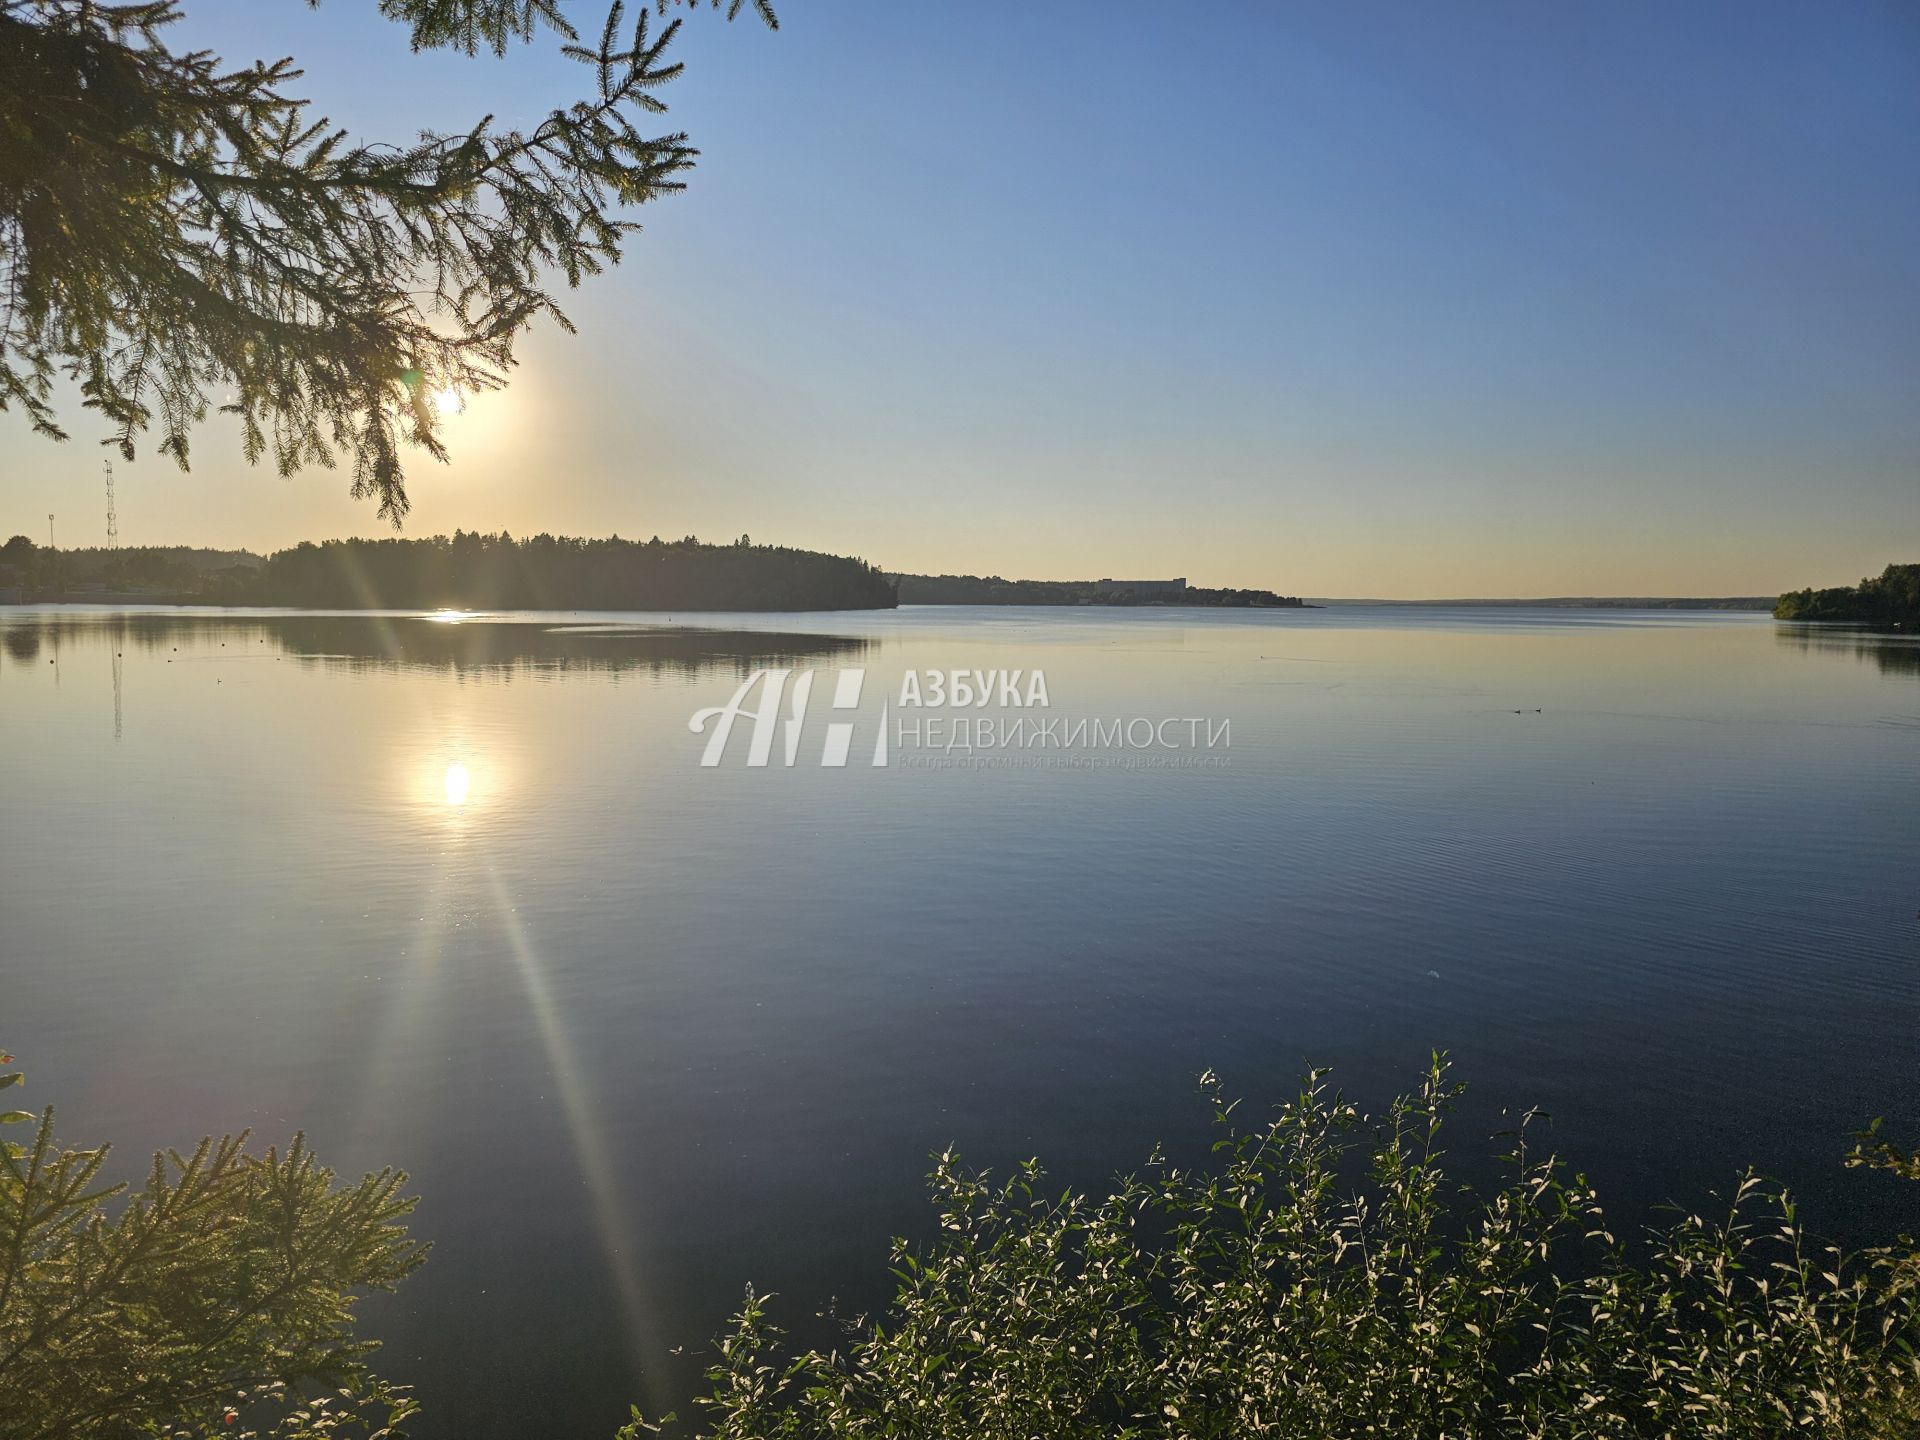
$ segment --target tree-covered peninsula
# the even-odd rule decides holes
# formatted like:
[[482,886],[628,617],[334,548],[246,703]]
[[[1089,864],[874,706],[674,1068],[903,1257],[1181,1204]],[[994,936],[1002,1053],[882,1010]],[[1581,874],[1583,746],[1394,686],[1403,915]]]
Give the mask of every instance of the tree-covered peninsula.
[[275,553],[258,570],[236,575],[221,602],[326,609],[556,609],[731,611],[786,611],[893,608],[898,602],[895,587],[878,569],[858,559],[741,540],[727,545],[705,544],[691,537],[675,541],[538,536],[518,541],[509,535],[457,532],[451,537],[376,540],[354,539],[307,543]]
[[1186,579],[1135,581],[1109,579],[1077,581],[1008,580],[998,576],[918,575],[896,575],[901,603],[910,605],[1131,606],[1168,605],[1220,608],[1303,608],[1303,600],[1260,589],[1198,587],[1186,584]]
[[1772,611],[1777,620],[1840,621],[1907,627],[1920,626],[1920,564],[1889,564],[1880,576],[1863,578],[1857,586],[1799,590],[1781,594]]
[[538,536],[518,541],[509,535],[456,531],[452,537],[305,542],[265,558],[245,551],[192,550],[184,547],[55,550],[18,535],[0,548],[0,601],[248,605],[330,609],[553,609],[771,611],[893,608],[899,602],[893,581],[865,561],[794,548],[752,544],[747,536],[727,545],[706,544],[692,537],[674,541]]

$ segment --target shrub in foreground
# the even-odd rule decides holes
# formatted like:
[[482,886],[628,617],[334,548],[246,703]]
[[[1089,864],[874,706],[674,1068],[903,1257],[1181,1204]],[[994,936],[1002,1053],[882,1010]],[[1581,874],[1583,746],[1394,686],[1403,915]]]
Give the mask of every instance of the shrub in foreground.
[[[365,1363],[375,1345],[355,1338],[350,1323],[355,1292],[393,1287],[424,1259],[401,1225],[414,1203],[400,1193],[405,1177],[389,1170],[343,1185],[315,1161],[298,1135],[286,1150],[251,1151],[245,1134],[156,1157],[142,1189],[100,1182],[106,1148],[74,1150],[55,1143],[51,1107],[38,1116],[12,1109],[0,1119],[0,1324],[0,1434],[11,1440],[117,1440],[121,1437],[212,1435],[310,1440],[364,1433],[386,1435],[415,1408],[406,1394],[369,1376]],[[0,1091],[20,1083],[14,1073],[0,1075]]]
[[[1209,1164],[1183,1169],[1158,1156],[1104,1199],[1043,1192],[1036,1163],[997,1183],[941,1155],[931,1178],[941,1237],[927,1248],[894,1242],[895,1298],[884,1317],[850,1327],[844,1350],[786,1358],[763,1301],[752,1293],[718,1348],[699,1407],[709,1437],[965,1437],[969,1440],[1064,1440],[1068,1437],[1553,1437],[1894,1437],[1920,1434],[1913,1243],[1850,1257],[1811,1244],[1787,1195],[1749,1175],[1714,1208],[1631,1240],[1613,1235],[1587,1182],[1529,1149],[1527,1121],[1509,1134],[1502,1188],[1480,1196],[1445,1179],[1438,1143],[1458,1090],[1438,1056],[1423,1084],[1374,1125],[1315,1076],[1268,1121],[1243,1130],[1213,1077],[1204,1077],[1219,1132]],[[1912,1165],[1877,1143],[1855,1152],[1855,1164]],[[636,1415],[623,1440],[661,1428]]]

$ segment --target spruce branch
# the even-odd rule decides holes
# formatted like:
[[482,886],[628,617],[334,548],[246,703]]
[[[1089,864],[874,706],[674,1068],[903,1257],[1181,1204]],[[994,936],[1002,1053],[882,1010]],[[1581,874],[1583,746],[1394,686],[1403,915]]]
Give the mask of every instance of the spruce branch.
[[[506,384],[519,335],[544,317],[569,330],[554,285],[575,288],[620,260],[636,206],[681,189],[697,154],[684,132],[650,133],[640,123],[666,108],[654,91],[682,72],[666,55],[682,21],[653,22],[665,8],[610,2],[596,44],[584,44],[556,0],[381,0],[380,13],[408,27],[414,48],[501,53],[551,32],[564,55],[592,70],[590,90],[525,130],[502,128],[488,115],[460,133],[426,133],[407,146],[355,142],[294,91],[304,74],[289,57],[231,67],[209,51],[169,49],[165,32],[182,17],[181,0],[99,5],[78,0],[0,0],[0,410],[16,407],[43,436],[66,439],[53,407],[54,383],[64,376],[111,425],[109,444],[131,459],[140,434],[157,431],[159,451],[188,466],[190,433],[214,407],[239,417],[247,460],[271,459],[280,473],[348,458],[353,495],[373,498],[396,527],[408,510],[402,456],[409,446],[446,459],[435,393],[488,391]],[[713,1],[732,19],[743,0]]]

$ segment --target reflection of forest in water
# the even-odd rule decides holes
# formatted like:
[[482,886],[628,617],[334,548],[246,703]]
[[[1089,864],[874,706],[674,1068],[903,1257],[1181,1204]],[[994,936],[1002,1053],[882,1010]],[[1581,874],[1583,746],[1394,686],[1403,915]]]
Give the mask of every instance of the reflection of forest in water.
[[1920,679],[1920,635],[1829,624],[1783,624],[1776,629],[1776,638],[1779,644],[1806,654],[1840,655],[1849,654],[1862,661],[1871,661],[1883,673],[1907,675]]
[[268,648],[305,663],[339,665],[355,670],[509,671],[670,672],[691,676],[725,669],[744,676],[757,667],[809,660],[856,658],[871,647],[867,638],[674,626],[609,624],[562,626],[474,619],[455,622],[418,617],[299,615],[250,617],[141,614],[84,617],[36,612],[0,616],[0,650],[20,664],[38,661],[44,648],[56,654],[62,645],[104,645],[154,654],[189,646],[202,658],[224,647],[233,657]]
[[[273,653],[299,661],[373,671],[418,670],[464,673],[554,671],[674,673],[690,677],[722,670],[742,677],[765,665],[857,660],[877,643],[866,637],[650,624],[514,621],[353,614],[218,615],[165,613],[91,614],[0,610],[0,654],[21,665],[57,658],[62,647],[97,647],[154,654],[183,650],[186,658],[235,658],[250,653]],[[1808,656],[1854,657],[1883,673],[1920,678],[1920,635],[1835,624],[1778,624],[1775,643]]]

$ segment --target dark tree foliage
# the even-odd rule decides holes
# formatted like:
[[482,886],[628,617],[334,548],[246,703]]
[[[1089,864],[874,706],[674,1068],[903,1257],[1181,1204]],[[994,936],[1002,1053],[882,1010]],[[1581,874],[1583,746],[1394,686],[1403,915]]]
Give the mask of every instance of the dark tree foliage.
[[538,536],[517,542],[511,536],[458,532],[452,538],[329,541],[277,552],[228,598],[250,603],[316,608],[702,610],[728,611],[892,608],[897,602],[894,586],[880,571],[861,560],[784,547],[741,544],[709,545],[690,538],[672,542]]
[[[593,41],[584,44],[557,0],[380,0],[379,11],[409,28],[414,47],[501,52],[549,31],[590,76],[589,93],[525,130],[498,127],[490,115],[459,134],[428,133],[404,146],[353,142],[293,92],[303,73],[290,58],[232,66],[207,51],[176,51],[167,44],[181,1],[0,0],[0,409],[18,406],[44,436],[66,438],[52,407],[54,380],[66,376],[113,428],[112,444],[131,460],[139,434],[156,429],[161,451],[187,467],[190,431],[215,398],[241,421],[249,462],[271,455],[281,473],[349,457],[355,497],[372,496],[396,526],[408,509],[401,454],[408,443],[444,460],[436,395],[494,389],[505,383],[518,335],[543,314],[570,329],[551,291],[556,279],[571,287],[620,259],[622,240],[637,227],[622,211],[677,189],[696,154],[683,133],[647,134],[640,122],[665,108],[655,92],[681,70],[665,56],[680,22],[657,23],[613,0]],[[732,18],[745,0],[712,0]],[[770,26],[767,0],[752,2]]]
[[1879,577],[1864,577],[1858,586],[1809,589],[1781,594],[1774,608],[1775,618],[1786,620],[1834,620],[1886,625],[1920,626],[1920,564],[1889,564]]

